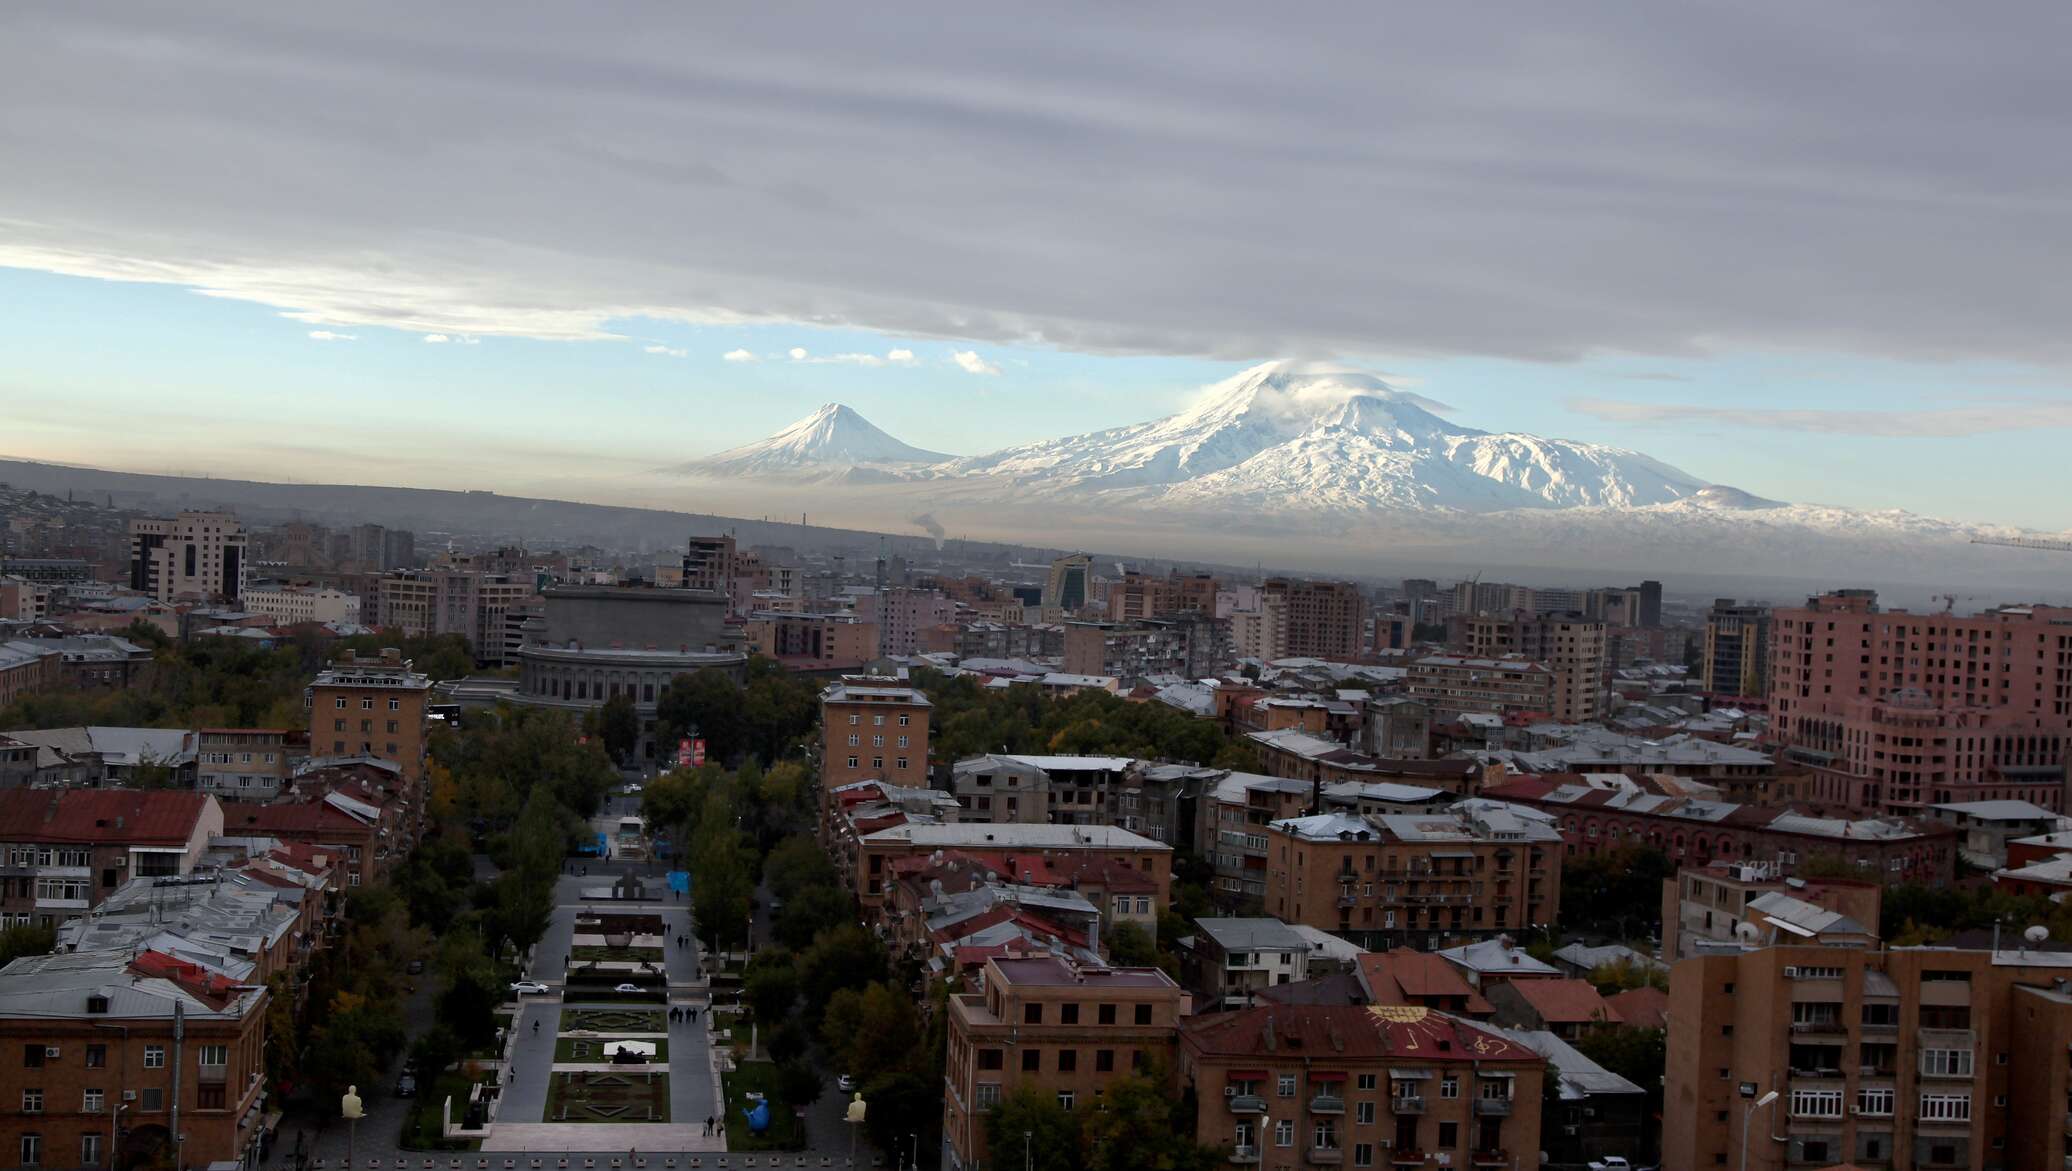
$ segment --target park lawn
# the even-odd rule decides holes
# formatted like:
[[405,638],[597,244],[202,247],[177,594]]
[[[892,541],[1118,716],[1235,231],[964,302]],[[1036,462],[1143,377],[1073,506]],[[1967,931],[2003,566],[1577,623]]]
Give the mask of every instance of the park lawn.
[[478,1140],[448,1140],[443,1137],[441,1129],[441,1105],[449,1096],[453,1099],[456,1123],[463,1118],[472,1083],[465,1073],[457,1069],[443,1072],[433,1085],[420,1087],[418,1095],[409,1102],[398,1146],[406,1150],[425,1150],[454,1151],[479,1149]]
[[564,1035],[579,1031],[587,1031],[609,1036],[639,1033],[667,1034],[668,1026],[666,1011],[658,1009],[618,1008],[586,1008],[573,1005],[564,1008],[560,1016],[560,1032]]
[[[646,1082],[647,1073],[641,1066],[628,1067],[626,1076],[635,1084],[623,1093],[595,1086],[579,1098],[574,1092],[574,1075],[567,1073],[552,1074],[542,1121],[571,1124],[626,1123],[630,1124],[665,1123],[670,1121],[669,1108],[668,1074],[655,1072],[652,1084]],[[622,1100],[636,1108],[627,1115],[605,1118],[593,1118],[574,1113],[565,1120],[559,1116],[564,1100],[607,1101]],[[647,1118],[645,1106],[654,1105],[656,1117]],[[612,1076],[597,1073],[593,1078]]]
[[[605,1064],[610,1062],[603,1055],[603,1045],[620,1040],[635,1040],[657,1045],[655,1062],[664,1062],[668,1061],[668,1042],[666,1038],[634,1038],[610,1036],[591,1038],[576,1038],[563,1036],[557,1039],[554,1056],[556,1063],[590,1063]],[[576,1056],[575,1049],[578,1044],[588,1044],[588,1056]],[[629,1069],[640,1069],[640,1065],[631,1065]]]
[[[802,1150],[805,1145],[805,1128],[791,1107],[777,1099],[777,1067],[770,1061],[741,1062],[735,1070],[723,1074],[727,1147],[729,1151]],[[745,1111],[751,1107],[747,1094],[751,1091],[763,1093],[771,1103],[769,1128],[760,1136],[750,1133]]]

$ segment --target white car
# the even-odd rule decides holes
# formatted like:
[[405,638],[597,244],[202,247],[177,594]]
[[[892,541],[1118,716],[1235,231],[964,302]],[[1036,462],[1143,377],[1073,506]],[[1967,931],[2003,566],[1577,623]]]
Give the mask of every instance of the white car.
[[1600,1160],[1592,1161],[1588,1164],[1589,1171],[1630,1171],[1630,1163],[1624,1157],[1616,1156],[1607,1156]]
[[510,984],[510,992],[518,995],[537,994],[547,994],[552,990],[544,983],[533,981],[521,981]]
[[614,991],[618,993],[639,993],[644,991],[640,986],[630,983],[620,983],[615,987]]

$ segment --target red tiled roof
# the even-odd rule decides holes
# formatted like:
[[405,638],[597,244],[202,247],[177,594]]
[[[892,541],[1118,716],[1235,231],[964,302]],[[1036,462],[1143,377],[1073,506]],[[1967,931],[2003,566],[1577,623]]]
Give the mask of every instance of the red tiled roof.
[[1511,982],[1511,989],[1530,1004],[1538,1015],[1547,1023],[1581,1023],[1597,1021],[1619,1022],[1622,1018],[1588,981],[1577,979],[1535,979]]
[[1651,985],[1619,992],[1607,998],[1607,1002],[1617,1014],[1619,1019],[1626,1024],[1647,1028],[1665,1028],[1669,1000],[1668,993]]
[[1181,1026],[1182,1043],[1205,1058],[1255,1061],[1275,1057],[1346,1061],[1392,1057],[1406,1064],[1454,1061],[1541,1063],[1540,1055],[1520,1043],[1451,1015],[1418,1006],[1400,1005],[1346,1006],[1263,1005],[1258,1007],[1192,1018]]
[[237,983],[229,978],[173,956],[153,950],[141,953],[131,961],[130,968],[140,975],[170,980],[184,990],[220,1008],[237,996]]
[[35,790],[19,788],[0,792],[0,832],[13,841],[132,845],[179,845],[188,842],[206,805],[213,799],[204,794],[166,790]]
[[322,833],[348,831],[355,834],[367,832],[372,827],[329,805],[319,801],[275,804],[227,803],[225,807],[226,832],[233,832],[248,828],[277,833]]
[[1454,966],[1438,955],[1400,948],[1386,953],[1366,953],[1359,957],[1360,967],[1376,1003],[1416,1003],[1430,997],[1463,998],[1463,1011],[1473,1015],[1486,1015],[1494,1010],[1466,980]]

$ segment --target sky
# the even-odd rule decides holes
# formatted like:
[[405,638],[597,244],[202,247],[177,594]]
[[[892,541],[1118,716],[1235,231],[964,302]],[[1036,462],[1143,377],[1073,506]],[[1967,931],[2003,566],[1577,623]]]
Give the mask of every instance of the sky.
[[1447,404],[1463,425],[1617,444],[1763,496],[2062,530],[2072,526],[2061,456],[2072,420],[2069,79],[2060,62],[2072,10],[2040,3],[2000,7],[1992,21],[1943,4],[1360,6],[1283,15],[1236,3],[938,10],[916,19],[869,7],[493,6],[463,1],[430,6],[8,6],[0,21],[0,454],[148,471],[533,491],[645,471],[764,436],[828,401],[843,401],[909,444],[962,454],[1153,418],[1183,407],[1201,386],[1266,358],[1332,358],[1366,365]]

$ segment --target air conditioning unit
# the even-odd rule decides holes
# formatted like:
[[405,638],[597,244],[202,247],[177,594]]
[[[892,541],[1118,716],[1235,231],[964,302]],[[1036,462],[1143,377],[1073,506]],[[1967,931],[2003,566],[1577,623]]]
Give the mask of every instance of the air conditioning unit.
[[1597,1110],[1593,1107],[1585,1107],[1583,1112],[1585,1118],[1593,1118],[1597,1116]]
[[1226,1097],[1233,1097],[1237,1096],[1237,1087],[1234,1085],[1226,1085],[1224,1089],[1224,1093]]
[[123,1102],[134,1102],[137,1098],[137,1091],[126,1089],[121,1094]]
[[45,1055],[46,1059],[57,1059],[61,1057],[61,1047],[55,1046],[49,1046],[45,1048]]

